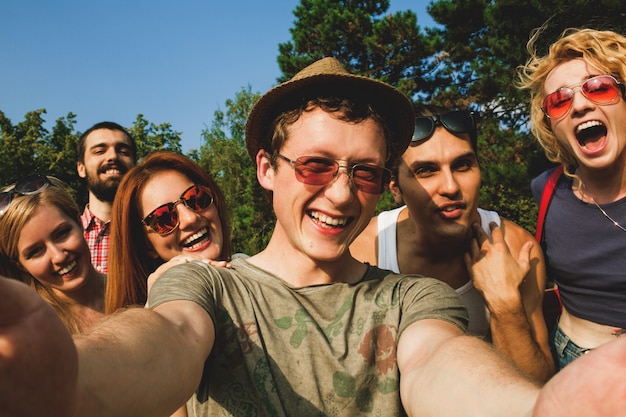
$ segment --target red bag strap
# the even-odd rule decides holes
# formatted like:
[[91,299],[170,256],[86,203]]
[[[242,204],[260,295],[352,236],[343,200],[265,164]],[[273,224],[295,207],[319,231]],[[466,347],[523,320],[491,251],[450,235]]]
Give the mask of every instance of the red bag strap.
[[563,173],[564,168],[563,165],[558,165],[550,175],[542,194],[538,215],[535,237],[537,242],[541,242],[543,238],[543,227],[548,207],[559,179]]

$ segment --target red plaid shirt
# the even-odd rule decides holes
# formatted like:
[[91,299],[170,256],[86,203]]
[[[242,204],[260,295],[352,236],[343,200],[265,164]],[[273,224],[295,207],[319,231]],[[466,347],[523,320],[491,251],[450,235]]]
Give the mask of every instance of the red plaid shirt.
[[103,222],[91,213],[87,204],[84,211],[81,216],[81,220],[84,228],[84,236],[90,249],[91,255],[91,261],[97,271],[102,273],[107,274],[108,270],[107,265],[107,254],[109,249],[110,227],[110,222]]

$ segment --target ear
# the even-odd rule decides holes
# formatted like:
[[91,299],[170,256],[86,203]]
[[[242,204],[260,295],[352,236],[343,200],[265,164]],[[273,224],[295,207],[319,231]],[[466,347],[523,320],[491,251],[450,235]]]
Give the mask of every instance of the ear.
[[399,205],[404,203],[401,189],[400,188],[397,180],[395,178],[390,180],[389,189],[394,199],[395,203]]
[[77,171],[80,178],[86,178],[86,169],[83,163],[79,162],[77,162]]
[[268,190],[273,191],[274,176],[275,172],[271,164],[270,158],[266,151],[261,149],[258,152],[256,156],[257,178],[259,183],[264,189]]

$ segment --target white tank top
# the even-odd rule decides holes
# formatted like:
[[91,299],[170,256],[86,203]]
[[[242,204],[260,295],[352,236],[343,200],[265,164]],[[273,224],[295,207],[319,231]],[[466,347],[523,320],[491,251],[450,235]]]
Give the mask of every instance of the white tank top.
[[[398,214],[407,206],[403,206],[392,210],[380,213],[378,216],[378,252],[377,256],[379,268],[386,269],[399,273],[399,267],[397,257],[396,235]],[[489,330],[489,313],[483,297],[473,285],[473,282],[471,280],[455,290],[463,299],[469,314],[469,331],[474,334],[485,336]],[[489,224],[494,221],[499,227],[501,223],[499,215],[495,212],[478,208],[478,212],[481,220],[481,226],[491,239],[491,232],[489,228]]]

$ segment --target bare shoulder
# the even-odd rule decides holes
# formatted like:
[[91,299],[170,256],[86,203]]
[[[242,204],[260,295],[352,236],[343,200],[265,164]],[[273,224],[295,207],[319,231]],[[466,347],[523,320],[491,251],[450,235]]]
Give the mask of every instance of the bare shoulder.
[[521,226],[507,219],[502,218],[501,225],[502,230],[505,241],[514,255],[518,255],[517,254],[522,245],[529,241],[535,242],[534,237],[531,233]]
[[350,251],[353,257],[362,262],[366,262],[374,266],[377,266],[377,248],[378,220],[377,216],[374,216],[366,227],[357,237],[350,246]]
[[502,227],[504,239],[511,253],[514,257],[518,257],[523,245],[528,242],[532,242],[533,245],[530,251],[531,268],[526,279],[520,288],[523,294],[527,297],[539,289],[540,294],[545,287],[546,276],[545,269],[545,261],[541,247],[536,241],[533,235],[523,227],[507,219],[502,219]]

